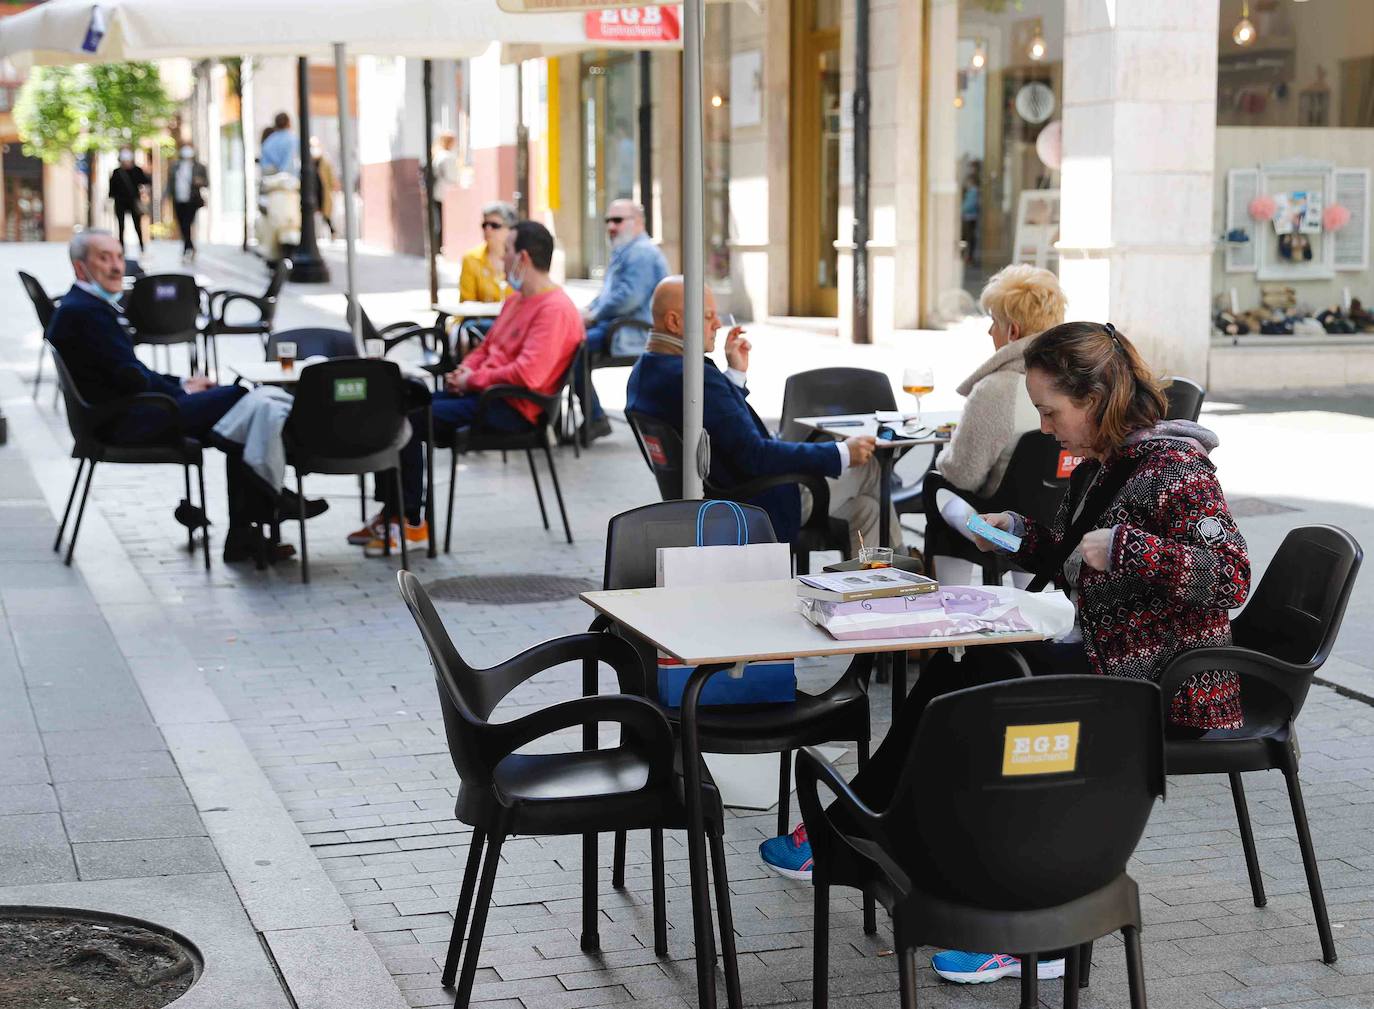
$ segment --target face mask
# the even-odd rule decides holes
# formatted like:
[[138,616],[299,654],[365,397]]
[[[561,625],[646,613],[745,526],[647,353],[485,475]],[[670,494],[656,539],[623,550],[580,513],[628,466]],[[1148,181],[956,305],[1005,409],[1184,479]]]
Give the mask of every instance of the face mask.
[[523,275],[518,275],[513,272],[507,272],[507,281],[510,287],[517,292],[520,291],[523,285]]
[[180,151],[181,158],[189,160],[194,156],[194,150],[190,147],[183,147]]

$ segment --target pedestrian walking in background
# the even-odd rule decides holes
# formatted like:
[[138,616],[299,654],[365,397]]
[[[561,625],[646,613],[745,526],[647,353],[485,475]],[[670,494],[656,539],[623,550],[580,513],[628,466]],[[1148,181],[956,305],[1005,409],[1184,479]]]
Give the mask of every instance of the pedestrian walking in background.
[[135,163],[133,150],[126,148],[119,151],[119,164],[111,173],[108,189],[113,202],[118,224],[118,236],[122,247],[125,241],[125,217],[132,217],[140,253],[145,249],[142,218],[146,212],[145,191],[151,186],[151,179],[144,170]]
[[285,172],[297,177],[300,175],[299,140],[297,136],[291,129],[291,118],[286,112],[280,112],[274,118],[274,129],[262,140],[259,162],[263,177],[280,172]]
[[318,137],[310,137],[311,166],[310,181],[315,187],[316,205],[332,239],[337,238],[332,217],[333,207],[333,194],[337,186],[336,174]]
[[199,211],[205,204],[209,181],[207,167],[195,158],[195,148],[188,143],[180,147],[179,158],[170,170],[166,190],[169,195],[183,244],[183,263],[194,259],[196,252],[193,235],[195,220]]
[[451,131],[444,130],[437,135],[432,157],[434,178],[431,198],[433,203],[434,227],[432,250],[437,256],[443,249],[443,204],[459,183],[460,173],[459,159],[456,150],[456,135]]

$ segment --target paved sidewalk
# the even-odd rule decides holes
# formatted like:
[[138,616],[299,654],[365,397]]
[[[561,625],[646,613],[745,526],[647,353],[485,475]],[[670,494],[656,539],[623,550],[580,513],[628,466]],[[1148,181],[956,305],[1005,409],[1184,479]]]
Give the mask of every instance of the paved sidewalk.
[[[111,466],[98,477],[91,504],[113,533],[107,541],[83,539],[77,566],[99,565],[102,551],[122,548],[149,589],[165,631],[193,660],[411,1006],[449,1004],[437,980],[467,849],[467,832],[451,819],[456,782],[447,754],[428,661],[394,588],[395,561],[366,561],[342,539],[358,522],[356,482],[311,477],[306,491],[330,496],[332,510],[310,525],[313,585],[302,586],[292,563],[261,573],[216,562],[208,576],[187,553],[170,508],[181,494],[179,473]],[[1145,902],[1145,962],[1153,1004],[1172,1007],[1370,1007],[1374,999],[1374,806],[1367,793],[1374,762],[1374,707],[1321,686],[1313,690],[1302,720],[1304,784],[1341,958],[1332,968],[1322,964],[1281,777],[1255,774],[1246,782],[1271,901],[1263,911],[1252,907],[1228,790],[1222,779],[1176,779],[1152,820],[1132,866]],[[601,850],[602,954],[578,952],[580,842],[576,839],[517,839],[504,852],[474,1000],[504,1009],[561,1009],[629,1003],[682,1009],[695,1003],[684,845],[668,837],[670,960],[652,955],[646,839],[632,838],[626,891],[609,887],[609,838]],[[626,428],[578,459],[556,452],[576,542],[541,527],[525,462],[487,454],[459,467],[454,552],[411,565],[426,584],[483,574],[532,573],[600,580],[607,518],[657,495]],[[1288,527],[1330,520],[1374,541],[1370,491],[1346,465],[1374,448],[1374,424],[1364,403],[1280,401],[1216,406],[1205,419],[1222,433],[1221,474],[1261,571]],[[765,873],[755,846],[774,829],[776,814],[734,812],[728,820],[727,846],[745,996],[750,1005],[783,1005],[810,999],[810,889]],[[476,665],[500,659],[542,638],[584,629],[592,614],[572,598],[541,604],[439,603],[460,650]],[[886,953],[887,923],[873,941],[862,936],[855,895],[837,891],[833,904],[832,1001],[838,1006],[892,1006],[897,965]],[[858,351],[811,334],[761,326],[755,391],[764,414],[775,413],[786,372],[856,356],[888,370],[934,335]],[[1329,678],[1353,693],[1374,694],[1371,581],[1367,576],[1356,592]],[[401,278],[406,260],[369,260],[368,284],[402,291],[376,294],[379,321],[399,317],[405,300],[423,301],[423,273]],[[923,1006],[1016,1005],[1014,983],[957,989],[922,968]],[[1085,1007],[1126,1005],[1120,942],[1100,942]],[[339,320],[341,297],[290,287],[282,312],[282,326]],[[521,688],[508,713],[575,695],[579,670],[566,666]],[[0,322],[0,363],[27,380],[37,347],[30,325]],[[200,266],[225,281],[246,284],[255,267],[217,249]],[[212,516],[222,530],[222,466],[213,457],[207,469]],[[43,396],[31,420],[64,443],[64,422]],[[942,391],[955,383],[967,349],[961,346],[939,373]],[[827,683],[836,670],[807,663],[804,683]],[[1042,986],[1043,1005],[1058,1005],[1062,988],[1055,981]],[[42,260],[43,278],[57,288],[61,264]],[[886,702],[878,700],[876,732],[886,731]],[[251,340],[225,354],[252,355]]]

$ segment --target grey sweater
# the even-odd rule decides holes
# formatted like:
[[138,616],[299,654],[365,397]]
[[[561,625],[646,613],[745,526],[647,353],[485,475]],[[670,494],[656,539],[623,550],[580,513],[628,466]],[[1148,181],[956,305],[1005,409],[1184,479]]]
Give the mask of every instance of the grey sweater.
[[1022,339],[1010,343],[996,352],[960,384],[957,391],[966,398],[962,416],[949,444],[936,459],[936,470],[955,486],[982,496],[990,495],[999,485],[1019,437],[1025,432],[1039,429],[1040,420],[1025,388],[1024,352],[1030,341]]

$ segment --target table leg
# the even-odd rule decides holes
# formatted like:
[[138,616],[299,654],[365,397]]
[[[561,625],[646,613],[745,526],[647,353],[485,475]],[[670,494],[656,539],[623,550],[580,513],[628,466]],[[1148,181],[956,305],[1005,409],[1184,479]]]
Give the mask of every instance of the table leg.
[[891,708],[892,717],[895,718],[901,706],[905,702],[907,691],[907,659],[908,653],[904,651],[890,653],[891,663],[891,687],[892,691]]
[[875,453],[880,469],[880,516],[879,545],[892,546],[890,514],[892,509],[891,481],[895,463],[894,452],[880,450]]
[[712,675],[730,668],[734,664],[707,664],[696,668],[685,685],[680,708],[681,740],[686,788],[687,833],[696,953],[696,968],[699,1009],[715,1009],[717,1004],[714,972],[715,958],[714,932],[707,874],[706,840],[702,798],[701,756],[697,722],[697,710],[700,693]]
[[428,527],[428,557],[432,559],[437,557],[437,543],[436,518],[434,504],[434,446],[435,436],[432,403],[426,409],[427,434],[426,449],[426,494],[425,498],[426,520]]

